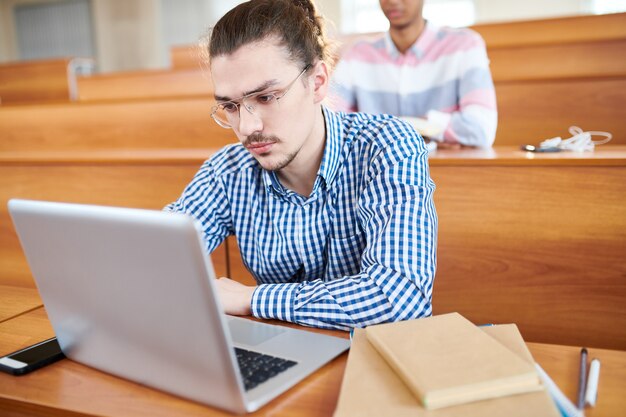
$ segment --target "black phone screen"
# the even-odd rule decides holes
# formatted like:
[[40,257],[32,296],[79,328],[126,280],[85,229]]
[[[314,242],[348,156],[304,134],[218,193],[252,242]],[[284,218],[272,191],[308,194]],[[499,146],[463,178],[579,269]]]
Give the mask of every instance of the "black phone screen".
[[42,343],[38,345],[32,346],[8,356],[12,359],[29,364],[29,365],[34,364],[42,360],[53,357],[62,353],[61,349],[56,338],[42,342]]
[[53,338],[40,343],[20,350],[0,358],[0,371],[6,372],[15,375],[22,375],[57,361],[65,357],[56,338]]

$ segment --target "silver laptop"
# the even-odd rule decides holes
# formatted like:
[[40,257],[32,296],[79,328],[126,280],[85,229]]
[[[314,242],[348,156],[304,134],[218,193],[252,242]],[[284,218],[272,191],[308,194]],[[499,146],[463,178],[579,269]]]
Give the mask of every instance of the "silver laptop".
[[[61,347],[66,356],[85,365],[190,399],[237,413],[254,411],[347,349],[349,340],[298,329],[293,329],[225,315],[215,291],[213,267],[202,242],[197,224],[188,216],[157,211],[20,200],[9,201],[9,210],[39,291]],[[261,366],[260,374],[252,372]]]

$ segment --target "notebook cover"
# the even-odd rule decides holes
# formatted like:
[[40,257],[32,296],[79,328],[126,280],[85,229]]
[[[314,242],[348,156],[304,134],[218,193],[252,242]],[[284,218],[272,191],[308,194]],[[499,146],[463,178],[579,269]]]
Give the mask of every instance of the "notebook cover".
[[366,329],[367,338],[426,408],[433,409],[506,395],[537,390],[539,385],[539,379],[533,366],[526,362],[486,334],[458,313],[452,313],[422,319],[371,326]]
[[[480,401],[433,410],[424,408],[403,382],[388,365],[369,342],[364,329],[355,329],[354,336],[336,410],[333,417],[347,417],[351,416],[376,417],[383,415],[422,417],[422,416],[437,417],[502,417],[525,417],[530,416],[561,417],[549,396],[543,388],[539,391]],[[533,359],[515,325],[511,324],[479,328],[531,364]]]

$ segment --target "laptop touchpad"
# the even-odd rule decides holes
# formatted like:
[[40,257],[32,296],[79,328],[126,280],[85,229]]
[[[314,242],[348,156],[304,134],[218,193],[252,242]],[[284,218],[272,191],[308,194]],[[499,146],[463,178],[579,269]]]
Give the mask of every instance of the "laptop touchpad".
[[244,319],[233,319],[228,319],[228,324],[233,342],[236,344],[243,344],[253,346],[258,345],[284,332],[285,330],[279,326],[271,326]]

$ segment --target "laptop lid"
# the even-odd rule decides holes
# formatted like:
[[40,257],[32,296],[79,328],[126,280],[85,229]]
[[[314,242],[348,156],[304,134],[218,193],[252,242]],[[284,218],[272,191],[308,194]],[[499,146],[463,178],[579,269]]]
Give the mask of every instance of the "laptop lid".
[[[235,412],[253,411],[348,348],[349,341],[329,336],[226,316],[216,295],[213,281],[215,274],[195,222],[185,215],[158,211],[21,200],[10,200],[9,210],[45,307],[62,349],[70,359],[107,372],[187,398]],[[234,344],[296,361],[298,365],[251,390],[245,391],[234,351]]]

